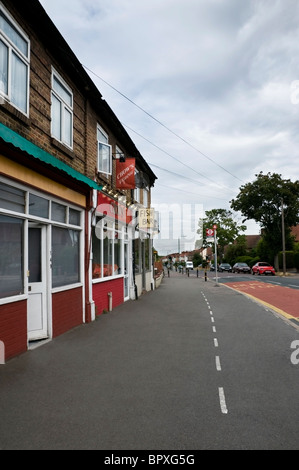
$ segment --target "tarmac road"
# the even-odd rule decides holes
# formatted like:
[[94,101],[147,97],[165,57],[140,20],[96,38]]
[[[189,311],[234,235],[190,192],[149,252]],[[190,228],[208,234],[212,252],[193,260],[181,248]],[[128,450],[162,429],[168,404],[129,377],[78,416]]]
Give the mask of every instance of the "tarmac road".
[[299,352],[293,347],[299,339],[298,329],[237,291],[195,277],[171,273],[158,290],[140,297],[138,301],[129,301],[90,324],[81,326],[32,351],[10,361],[0,368],[0,449],[59,449],[142,450],[265,449],[299,449],[299,359]]

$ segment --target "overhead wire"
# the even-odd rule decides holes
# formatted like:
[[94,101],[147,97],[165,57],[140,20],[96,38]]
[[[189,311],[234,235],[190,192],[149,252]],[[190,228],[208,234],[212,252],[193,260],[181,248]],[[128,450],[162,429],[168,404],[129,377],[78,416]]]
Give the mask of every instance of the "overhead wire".
[[[177,161],[184,166],[193,171],[197,174],[203,177],[211,182],[232,192],[233,192],[232,189],[227,187],[227,186],[220,184],[214,180],[203,174],[199,172],[193,168],[172,155],[171,154],[155,144],[127,125],[123,123],[121,123],[123,126],[127,128],[159,150],[172,158]],[[156,166],[159,170],[169,171],[167,169],[164,169],[160,167]],[[172,172],[169,172],[179,176],[180,177],[184,177],[184,176],[176,174],[177,173]],[[155,166],[155,165],[154,164],[150,164],[151,166]],[[196,180],[189,179],[194,182]]]
[[219,164],[213,159],[206,154],[201,151],[196,147],[181,136],[175,132],[155,117],[150,113],[140,106],[127,96],[97,74],[84,64],[81,64],[85,69],[94,75],[109,87],[136,107],[145,114],[180,140],[207,159],[234,178],[243,183],[241,179]]

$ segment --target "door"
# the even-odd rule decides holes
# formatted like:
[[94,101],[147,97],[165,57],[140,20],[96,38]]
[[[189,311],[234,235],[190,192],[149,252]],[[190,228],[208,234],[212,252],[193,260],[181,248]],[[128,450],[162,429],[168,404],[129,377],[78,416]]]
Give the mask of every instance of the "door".
[[124,300],[128,300],[129,298],[129,245],[127,240],[125,240],[124,243]]
[[28,281],[28,305],[27,312],[28,334],[28,340],[31,341],[47,338],[48,334],[47,296],[46,267],[46,226],[30,225],[28,235],[28,272],[29,276]]

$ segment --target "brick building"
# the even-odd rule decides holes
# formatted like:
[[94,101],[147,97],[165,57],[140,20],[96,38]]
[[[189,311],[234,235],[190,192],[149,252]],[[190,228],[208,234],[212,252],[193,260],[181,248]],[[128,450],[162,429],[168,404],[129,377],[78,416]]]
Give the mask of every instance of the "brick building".
[[[0,4],[0,281],[0,340],[5,346],[6,359],[26,351],[33,341],[52,338],[82,323],[93,320],[96,314],[113,307],[151,288],[153,276],[151,265],[151,239],[148,231],[137,230],[136,213],[140,207],[150,208],[150,196],[156,177],[70,48],[37,0],[18,2],[3,0]],[[137,185],[134,189],[119,189],[116,179],[116,170],[119,159],[125,160],[129,157],[134,160]]]

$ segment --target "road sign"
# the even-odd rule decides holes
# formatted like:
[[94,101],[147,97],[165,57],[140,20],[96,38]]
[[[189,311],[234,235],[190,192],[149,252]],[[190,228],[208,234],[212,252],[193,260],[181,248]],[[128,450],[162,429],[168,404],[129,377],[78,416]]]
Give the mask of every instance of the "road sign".
[[217,230],[217,225],[215,223],[213,226],[214,231],[215,230]]
[[209,237],[213,237],[214,235],[214,230],[212,229],[206,229],[206,236]]

